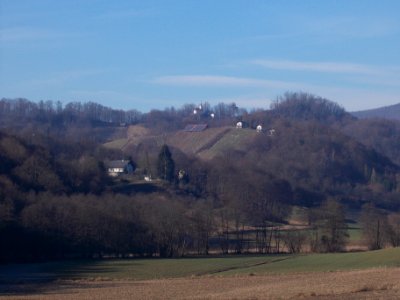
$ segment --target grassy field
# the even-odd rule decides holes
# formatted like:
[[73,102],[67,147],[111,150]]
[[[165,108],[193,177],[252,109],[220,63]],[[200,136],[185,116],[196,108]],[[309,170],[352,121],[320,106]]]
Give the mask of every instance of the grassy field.
[[357,243],[361,243],[362,239],[362,232],[361,228],[353,225],[351,227],[350,225],[348,230],[349,238],[349,242]]
[[29,281],[34,278],[61,279],[117,279],[144,280],[166,278],[172,278],[218,274],[231,270],[237,270],[245,268],[250,268],[265,263],[271,263],[286,256],[248,256],[244,257],[236,256],[228,257],[200,258],[164,259],[149,259],[91,260],[54,262],[29,264],[20,264],[8,265],[0,267],[0,282],[6,280],[12,280],[14,275],[14,279],[20,281]]
[[206,150],[213,146],[216,143],[225,135],[233,129],[226,127],[221,127],[219,128],[211,128],[201,132],[187,132],[179,131],[172,135],[168,137],[167,143],[173,145],[188,154],[195,154]]
[[210,147],[207,149],[203,149],[204,151],[200,153],[200,157],[207,159],[211,159],[219,154],[226,153],[228,149],[242,150],[246,150],[248,146],[257,134],[256,130],[246,129],[236,129],[234,128],[228,131]]
[[0,266],[0,282],[10,280],[28,281],[35,278],[50,279],[114,279],[145,280],[201,276],[206,275],[231,276],[243,274],[277,274],[307,272],[320,272],[387,267],[400,267],[400,248],[394,248],[376,251],[326,254],[292,255],[267,255],[194,258],[168,259],[138,259],[71,261],[33,264],[19,264]]
[[203,159],[209,160],[222,153],[226,153],[228,149],[245,150],[257,134],[256,130],[246,129],[237,129],[231,126],[224,126],[226,127],[210,128],[201,132],[187,132],[179,131],[168,137],[167,143],[173,145],[177,148],[188,154],[197,154]]
[[303,255],[295,256],[289,256],[285,259],[271,263],[252,267],[247,269],[242,269],[224,272],[224,275],[232,275],[246,273],[258,274],[311,272],[328,272],[342,270],[350,270],[374,268],[385,267],[400,267],[400,248],[395,248],[391,249],[388,249],[376,251],[344,253],[322,254]]
[[299,298],[305,299],[318,297],[322,299],[398,299],[400,295],[400,248],[366,252],[327,254],[234,256],[218,257],[170,259],[138,259],[70,261],[44,263],[4,265],[0,267],[0,298],[10,299],[166,299],[287,299]]
[[117,139],[110,142],[105,143],[104,146],[105,147],[111,149],[120,149],[127,144],[129,140],[126,138],[120,138],[122,139]]

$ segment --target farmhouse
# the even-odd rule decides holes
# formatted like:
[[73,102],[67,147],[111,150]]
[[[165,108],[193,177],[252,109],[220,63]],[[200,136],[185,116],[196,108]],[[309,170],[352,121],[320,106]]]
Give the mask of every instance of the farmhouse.
[[129,174],[133,173],[134,169],[134,166],[132,162],[128,160],[114,160],[107,163],[106,162],[107,170],[108,174],[113,177],[115,177],[124,174]]

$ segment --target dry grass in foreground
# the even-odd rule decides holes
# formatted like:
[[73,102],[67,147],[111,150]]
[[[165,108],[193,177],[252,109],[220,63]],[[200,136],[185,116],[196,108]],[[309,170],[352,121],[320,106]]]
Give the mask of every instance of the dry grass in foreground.
[[260,275],[250,274],[246,276],[220,277],[205,277],[136,281],[59,281],[38,292],[26,295],[0,296],[1,299],[108,299],[400,299],[400,268],[380,268],[356,271],[349,271],[305,273],[278,275]]

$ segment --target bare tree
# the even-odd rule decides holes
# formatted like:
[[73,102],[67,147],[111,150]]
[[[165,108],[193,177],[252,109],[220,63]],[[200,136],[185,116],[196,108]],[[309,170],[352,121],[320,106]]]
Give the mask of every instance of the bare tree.
[[198,254],[204,254],[208,255],[210,247],[209,242],[210,237],[214,230],[214,222],[213,218],[214,216],[211,203],[202,201],[196,205],[191,215],[192,230],[192,234],[194,246]]
[[282,234],[282,239],[289,253],[300,253],[302,250],[307,239],[307,235],[303,232],[299,230],[289,230]]
[[388,225],[387,220],[387,216],[372,204],[368,203],[369,204],[364,205],[362,209],[361,219],[362,229],[363,235],[365,242],[369,249],[374,250],[383,248],[385,245],[386,236]]
[[388,226],[387,233],[388,239],[392,246],[395,247],[399,247],[400,245],[400,214],[398,213],[396,214],[392,214],[388,216]]
[[347,227],[345,219],[345,214],[343,206],[336,200],[331,198],[324,202],[320,208],[310,211],[311,216],[309,218],[312,229],[310,239],[312,251],[321,252],[337,252],[343,250],[348,238]]
[[230,249],[230,235],[231,217],[229,213],[229,210],[225,208],[220,208],[218,214],[217,213],[218,218],[217,227],[217,233],[219,244],[220,247],[223,254],[228,254]]

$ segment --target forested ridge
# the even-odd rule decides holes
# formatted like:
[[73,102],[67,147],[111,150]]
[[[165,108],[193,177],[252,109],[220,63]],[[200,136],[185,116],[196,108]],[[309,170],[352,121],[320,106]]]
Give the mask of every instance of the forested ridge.
[[[64,106],[58,102],[49,101],[36,103],[23,99],[1,99],[0,107],[0,260],[4,262],[60,258],[116,256],[161,256],[166,257],[220,252],[225,253],[299,251],[333,252],[345,249],[347,234],[347,216],[349,211],[357,211],[364,226],[367,246],[374,249],[400,245],[399,217],[400,203],[400,170],[398,158],[400,130],[399,122],[379,119],[359,120],[331,101],[308,94],[287,93],[275,101],[269,110],[246,111],[232,103],[213,106],[205,103],[142,113],[136,110],[116,110],[94,103],[70,103]],[[179,143],[171,143],[187,124],[207,124],[209,129],[226,127],[204,143],[213,154],[206,159],[181,147]],[[122,159],[133,162],[135,173],[112,178],[107,173],[107,162]],[[307,210],[306,231],[284,229],[290,222],[293,207]],[[380,240],[372,239],[378,229],[367,222],[371,219],[379,219]],[[123,147],[105,147],[104,143],[124,139]],[[233,136],[233,128],[239,121],[248,126]],[[225,141],[212,149],[213,144],[223,137]],[[255,128],[262,124],[263,132],[255,134]],[[144,182],[143,178],[150,175],[153,181]]]

